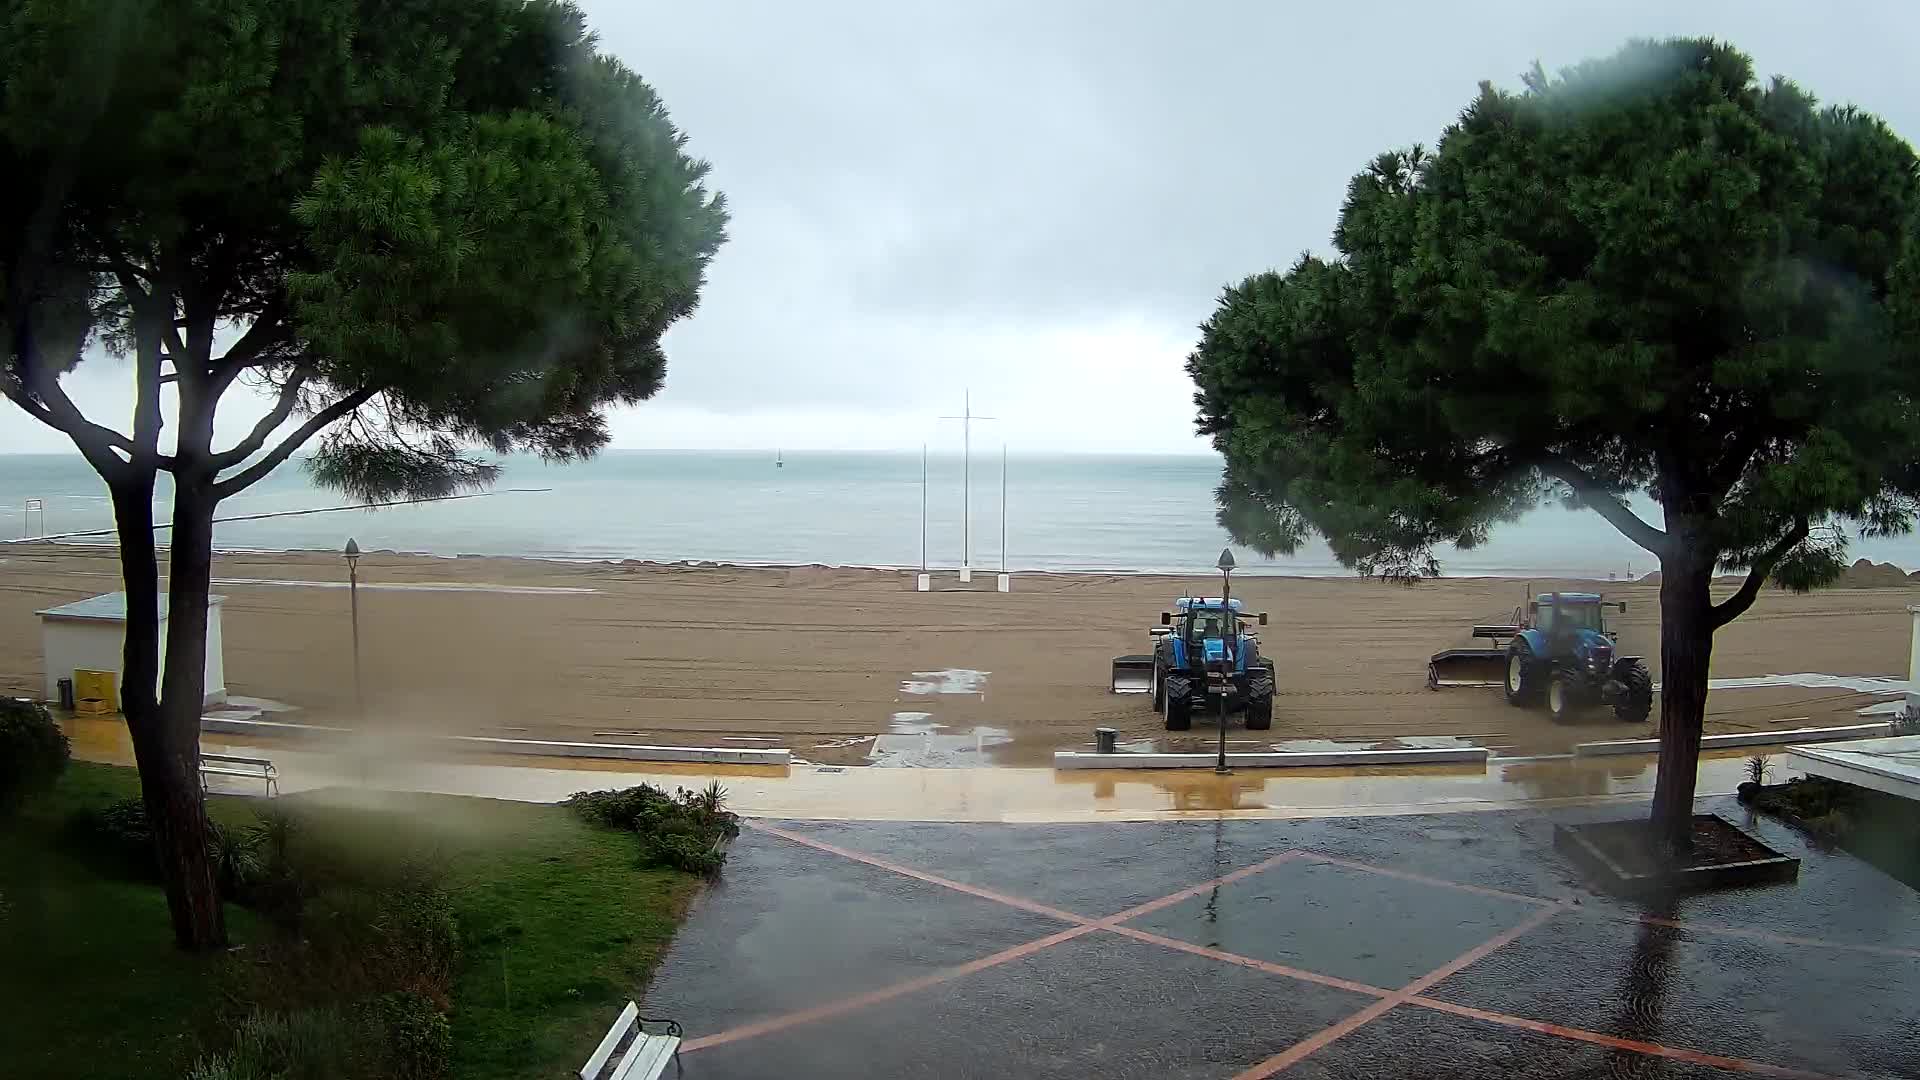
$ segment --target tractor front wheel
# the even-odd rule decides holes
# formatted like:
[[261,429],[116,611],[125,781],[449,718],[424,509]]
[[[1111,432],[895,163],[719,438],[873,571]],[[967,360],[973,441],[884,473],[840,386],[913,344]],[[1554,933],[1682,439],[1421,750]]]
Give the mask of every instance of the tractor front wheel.
[[1579,688],[1575,686],[1572,676],[1563,672],[1557,672],[1552,677],[1547,693],[1547,703],[1552,720],[1557,723],[1569,721],[1577,709],[1579,697]]
[[1165,698],[1165,729],[1171,731],[1183,731],[1191,729],[1191,704],[1189,679],[1184,675],[1170,674],[1164,679],[1163,690]]
[[1275,682],[1272,668],[1263,666],[1250,673],[1247,691],[1246,716],[1246,727],[1250,730],[1270,730],[1272,723],[1272,713]]
[[1541,684],[1543,680],[1542,662],[1535,657],[1525,638],[1516,638],[1509,649],[1505,689],[1506,698],[1510,704],[1525,707],[1537,704],[1544,688]]
[[1614,705],[1616,719],[1628,723],[1643,723],[1649,718],[1652,706],[1652,679],[1646,664],[1636,659],[1624,661],[1619,665],[1616,674],[1625,687],[1625,691]]

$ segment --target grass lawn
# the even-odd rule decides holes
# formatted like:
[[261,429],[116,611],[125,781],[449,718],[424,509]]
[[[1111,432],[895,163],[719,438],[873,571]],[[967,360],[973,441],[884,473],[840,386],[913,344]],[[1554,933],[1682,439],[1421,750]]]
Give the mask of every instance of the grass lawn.
[[[389,796],[376,805],[343,806],[320,794],[276,800],[302,820],[302,837],[355,858],[430,858],[452,898],[463,950],[452,993],[452,1077],[562,1077],[576,1071],[623,1001],[639,993],[699,882],[677,871],[638,869],[633,835],[589,827],[557,807],[440,796]],[[156,885],[115,878],[61,851],[58,829],[75,810],[138,794],[133,770],[75,762],[55,790],[0,827],[0,1010],[7,1036],[0,1040],[0,1078],[87,1075],[178,1078],[210,1035],[217,1042],[216,1016],[237,986],[224,957],[194,958],[171,947],[164,896]],[[236,946],[258,941],[273,930],[245,909],[228,905],[228,927]],[[216,819],[240,826],[251,822],[257,801],[217,798],[209,804]]]

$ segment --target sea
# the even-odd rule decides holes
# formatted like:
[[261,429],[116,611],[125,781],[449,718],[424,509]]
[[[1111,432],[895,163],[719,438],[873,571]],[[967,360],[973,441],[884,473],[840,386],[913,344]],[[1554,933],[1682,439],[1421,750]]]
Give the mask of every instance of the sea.
[[[533,458],[508,457],[493,493],[477,498],[370,509],[349,507],[343,494],[314,487],[296,459],[221,508],[215,543],[227,550],[339,550],[351,536],[364,549],[451,556],[470,554],[556,559],[933,568],[1073,572],[1210,573],[1228,537],[1216,522],[1215,490],[1223,472],[1220,458],[1204,455],[979,454],[968,461],[954,456],[877,452],[612,450],[586,462],[552,466]],[[1651,558],[1592,512],[1550,504],[1496,530],[1490,542],[1468,551],[1439,550],[1443,574],[1628,579],[1655,569]],[[102,483],[79,456],[0,454],[0,541],[58,535],[73,543],[113,543],[110,506]],[[1235,547],[1241,573],[1310,576],[1349,575],[1320,542],[1271,560]],[[1920,569],[1920,539],[1911,536],[1855,541],[1853,555]],[[161,522],[167,518],[165,483],[156,498]]]

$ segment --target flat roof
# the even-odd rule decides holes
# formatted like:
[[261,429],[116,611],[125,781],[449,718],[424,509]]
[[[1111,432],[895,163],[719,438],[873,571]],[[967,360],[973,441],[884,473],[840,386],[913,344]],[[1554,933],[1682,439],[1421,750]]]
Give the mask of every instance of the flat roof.
[[[125,622],[126,618],[126,594],[122,592],[111,592],[36,612],[43,618],[92,621]],[[163,592],[158,598],[159,615],[162,620],[167,617],[169,604],[167,595]],[[226,597],[213,593],[209,598],[210,606],[216,606],[222,603]]]
[[1920,802],[1920,735],[1901,735],[1810,745],[1796,745],[1786,748],[1790,766],[1813,775],[1872,789]]

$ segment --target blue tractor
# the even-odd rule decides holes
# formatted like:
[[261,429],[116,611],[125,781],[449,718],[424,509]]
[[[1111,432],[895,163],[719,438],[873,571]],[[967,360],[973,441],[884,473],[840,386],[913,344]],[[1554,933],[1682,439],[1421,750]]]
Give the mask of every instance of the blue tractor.
[[1164,714],[1166,730],[1189,730],[1194,710],[1244,710],[1247,729],[1270,730],[1275,683],[1273,662],[1260,655],[1257,635],[1245,632],[1247,618],[1265,626],[1268,615],[1241,616],[1241,601],[1187,596],[1176,601],[1173,611],[1161,613],[1161,625],[1150,630],[1155,645],[1153,654],[1117,657],[1113,662],[1112,690],[1116,693],[1151,692],[1155,710]]
[[1492,680],[1463,678],[1472,669],[1503,671],[1507,702],[1524,708],[1545,703],[1555,721],[1570,720],[1576,711],[1597,705],[1611,707],[1618,721],[1636,723],[1647,721],[1652,707],[1652,677],[1641,657],[1616,655],[1618,634],[1607,629],[1603,612],[1609,606],[1624,614],[1626,603],[1604,603],[1600,594],[1561,592],[1537,595],[1524,610],[1516,609],[1512,624],[1474,626],[1472,636],[1495,641],[1494,649],[1448,649],[1430,658],[1427,687],[1491,684]]

